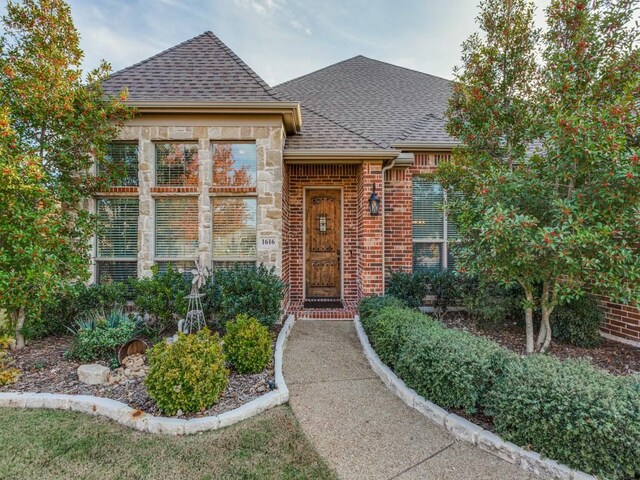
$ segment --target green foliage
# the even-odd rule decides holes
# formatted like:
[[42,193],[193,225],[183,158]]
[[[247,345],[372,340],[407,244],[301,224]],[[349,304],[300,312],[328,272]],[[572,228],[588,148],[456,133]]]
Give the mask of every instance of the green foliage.
[[413,328],[409,333],[398,357],[397,366],[398,375],[412,388],[421,395],[444,408],[460,408],[471,414],[482,407],[493,384],[500,375],[506,364],[514,355],[490,340],[474,336],[468,333],[437,326]]
[[15,318],[17,349],[24,345],[23,330],[27,308],[56,296],[67,282],[87,279],[90,253],[87,247],[95,229],[94,217],[83,205],[83,201],[97,191],[103,191],[112,179],[111,175],[96,177],[85,174],[95,162],[104,163],[107,142],[117,137],[118,128],[131,116],[131,110],[118,100],[104,95],[100,84],[110,71],[106,62],[84,78],[80,68],[83,56],[68,5],[64,1],[26,0],[7,2],[0,42],[0,170],[2,174],[0,191],[0,302]]
[[230,321],[243,314],[256,318],[262,325],[271,326],[279,320],[282,314],[281,306],[284,296],[285,285],[282,281],[274,272],[274,268],[269,268],[261,264],[254,268],[236,265],[228,269],[218,269],[208,279],[205,289],[209,297],[207,301],[217,301],[208,308],[213,309],[217,319],[224,323]]
[[131,282],[134,294],[134,302],[139,313],[145,314],[149,317],[145,322],[145,327],[158,335],[170,328],[176,326],[179,319],[185,316],[188,305],[188,301],[185,297],[189,294],[191,285],[188,279],[169,264],[164,272],[159,272],[157,266],[152,267],[153,277],[138,279]]
[[517,285],[506,286],[497,282],[488,281],[475,278],[471,278],[468,282],[463,297],[463,303],[468,312],[475,318],[477,323],[480,328],[489,329],[497,328],[506,322],[520,319],[523,315],[522,300],[522,289]]
[[112,309],[107,315],[94,313],[76,321],[72,346],[68,353],[69,357],[85,362],[97,360],[111,360],[116,356],[118,348],[133,338],[138,328],[138,323],[119,309]]
[[409,336],[414,334],[417,329],[441,328],[440,324],[416,310],[404,307],[391,305],[385,306],[374,314],[366,317],[363,326],[372,342],[376,352],[382,361],[391,367],[395,368]]
[[428,294],[435,296],[434,305],[435,312],[440,315],[445,315],[450,307],[459,306],[464,295],[467,284],[467,280],[465,276],[453,270],[439,270],[426,274],[426,282],[428,286]]
[[236,371],[243,374],[248,373],[257,373],[265,369],[270,362],[273,356],[271,336],[267,327],[263,326],[254,318],[244,315],[239,315],[235,320],[226,323],[226,333],[223,339],[223,346],[226,357],[229,364],[234,367]]
[[[448,132],[462,143],[450,162],[441,162],[435,175],[448,191],[462,194],[451,203],[449,214],[458,225],[462,241],[456,253],[460,269],[506,284],[517,283],[523,287],[523,303],[527,311],[527,351],[534,351],[532,313],[537,306],[542,312],[542,321],[536,349],[543,351],[551,340],[549,313],[559,302],[582,295],[586,286],[625,302],[640,301],[640,250],[631,246],[640,244],[640,225],[637,221],[637,206],[640,201],[640,144],[639,140],[640,50],[637,27],[632,20],[637,1],[577,2],[570,0],[552,0],[546,11],[546,31],[540,36],[534,27],[533,2],[526,0],[506,1],[484,0],[478,20],[482,35],[476,34],[463,44],[462,69],[458,70],[448,113]],[[536,60],[536,51],[540,51],[540,65]]]
[[426,276],[420,273],[409,273],[402,271],[395,271],[390,274],[387,284],[386,293],[403,301],[408,307],[418,308],[424,304],[424,299],[428,291]]
[[23,333],[27,339],[67,333],[77,319],[81,319],[98,311],[110,312],[114,308],[124,307],[129,292],[126,284],[116,283],[105,285],[93,285],[87,286],[82,282],[73,284],[67,284],[57,295],[50,297],[45,301],[34,305],[28,309],[28,321],[23,329]]
[[384,307],[405,307],[407,306],[405,302],[391,295],[385,295],[381,296],[371,296],[361,299],[358,305],[358,310],[361,322],[364,324],[373,316],[379,313]]
[[490,394],[488,412],[493,416],[496,432],[506,440],[528,447],[561,463],[607,479],[631,479],[640,477],[640,385],[635,377],[616,377],[582,362],[574,361],[561,361],[551,357],[537,355],[510,363]]
[[599,345],[603,339],[599,333],[602,326],[605,320],[604,315],[597,303],[593,298],[586,296],[555,307],[551,317],[551,321],[555,336],[560,340],[581,347],[590,348]]
[[162,411],[169,415],[175,415],[179,410],[185,413],[194,413],[207,409],[217,402],[227,385],[229,372],[225,365],[225,356],[217,333],[213,334],[206,327],[195,334],[187,335],[180,333],[177,340],[170,344],[162,340],[147,352],[150,366],[145,382],[148,393]]

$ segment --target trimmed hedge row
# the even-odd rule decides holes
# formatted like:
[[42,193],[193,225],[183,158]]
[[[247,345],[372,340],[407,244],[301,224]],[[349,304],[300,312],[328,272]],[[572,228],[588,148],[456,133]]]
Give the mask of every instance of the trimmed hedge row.
[[460,408],[470,413],[480,411],[493,418],[495,431],[505,439],[538,452],[564,464],[609,479],[629,480],[640,477],[640,377],[617,377],[581,361],[563,361],[542,354],[523,358],[503,348],[493,341],[444,327],[441,323],[409,308],[399,306],[393,298],[379,297],[362,300],[359,310],[362,324],[381,360],[391,366],[410,388],[444,408]]

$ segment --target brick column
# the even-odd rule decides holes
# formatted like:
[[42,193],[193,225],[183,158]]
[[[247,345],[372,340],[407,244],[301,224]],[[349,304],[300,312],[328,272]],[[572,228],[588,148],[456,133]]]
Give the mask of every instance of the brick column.
[[358,243],[359,247],[358,270],[358,289],[360,297],[382,293],[382,281],[383,277],[382,264],[382,239],[383,234],[382,215],[372,216],[369,212],[369,205],[368,201],[375,183],[376,191],[380,193],[382,182],[382,166],[380,162],[364,162],[361,166],[358,177],[358,201],[359,205],[358,228]]

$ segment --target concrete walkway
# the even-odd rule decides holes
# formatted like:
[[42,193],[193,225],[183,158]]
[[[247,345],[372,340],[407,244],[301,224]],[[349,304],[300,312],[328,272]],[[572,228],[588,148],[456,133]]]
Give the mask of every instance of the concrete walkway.
[[507,480],[534,479],[517,467],[463,442],[456,442],[446,431],[406,405],[387,389],[371,369],[364,355],[352,321],[298,321],[294,327],[285,351],[284,374],[290,393],[290,404],[304,431],[319,452],[342,479],[350,479]]

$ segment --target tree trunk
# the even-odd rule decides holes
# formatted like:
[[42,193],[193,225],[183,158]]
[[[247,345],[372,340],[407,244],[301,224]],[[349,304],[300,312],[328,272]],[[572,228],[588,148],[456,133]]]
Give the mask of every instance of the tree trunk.
[[552,338],[552,330],[550,324],[550,316],[552,309],[551,309],[543,304],[542,311],[541,330],[544,329],[545,333],[542,343],[540,343],[541,339],[539,337],[538,342],[537,349],[539,353],[544,353],[550,345]]
[[541,323],[539,335],[536,344],[536,351],[540,353],[544,353],[550,345],[552,338],[552,331],[550,323],[550,316],[555,306],[556,300],[556,282],[543,282],[543,291],[541,301]]
[[15,313],[16,322],[15,331],[15,341],[16,339],[15,349],[22,349],[25,345],[25,341],[24,336],[22,330],[24,326],[25,320],[25,307],[20,307]]
[[529,287],[525,287],[525,293],[527,302],[525,308],[525,315],[526,337],[526,353],[530,354],[534,352],[534,342],[533,319],[533,308],[534,302],[532,289]]

